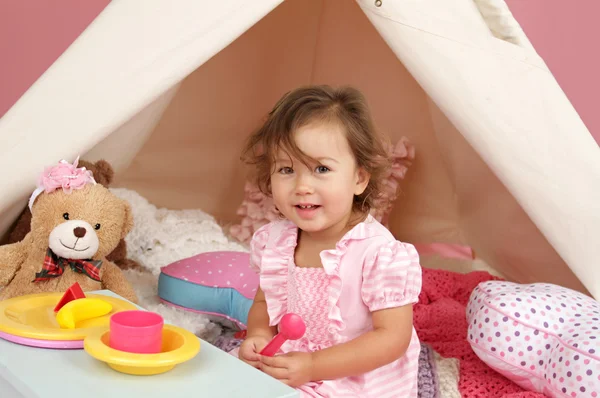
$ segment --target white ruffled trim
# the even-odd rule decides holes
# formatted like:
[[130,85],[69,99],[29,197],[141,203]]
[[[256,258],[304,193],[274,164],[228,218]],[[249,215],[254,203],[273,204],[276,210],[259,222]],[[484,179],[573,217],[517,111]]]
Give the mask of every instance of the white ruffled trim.
[[287,311],[288,305],[288,297],[289,259],[294,257],[294,253],[297,239],[297,229],[290,221],[279,221],[269,224],[269,239],[263,253],[263,257],[268,257],[270,261],[261,261],[260,285],[264,292],[267,305],[267,310],[270,321],[270,326],[276,326]]

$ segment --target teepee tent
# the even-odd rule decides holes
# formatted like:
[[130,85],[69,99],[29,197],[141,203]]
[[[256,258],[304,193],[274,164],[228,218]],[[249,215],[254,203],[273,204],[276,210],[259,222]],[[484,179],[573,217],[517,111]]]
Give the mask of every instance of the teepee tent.
[[200,208],[223,221],[236,220],[235,211],[242,199],[245,171],[238,160],[242,142],[280,96],[296,86],[313,83],[350,84],[365,92],[379,127],[395,139],[406,135],[418,152],[391,217],[390,228],[397,238],[406,241],[468,245],[486,262],[511,280],[524,283],[547,281],[600,296],[600,245],[595,241],[600,234],[600,149],[502,1],[478,0],[217,0],[124,0],[111,2],[77,39],[0,120],[2,144],[0,195],[1,233],[6,231],[24,206],[43,167],[62,159],[109,160],[117,171],[117,185],[133,189],[158,206],[174,209]]

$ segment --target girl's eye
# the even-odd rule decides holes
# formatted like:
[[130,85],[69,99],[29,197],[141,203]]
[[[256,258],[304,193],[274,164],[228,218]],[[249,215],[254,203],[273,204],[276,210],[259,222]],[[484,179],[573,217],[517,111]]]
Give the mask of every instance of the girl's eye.
[[284,174],[289,174],[293,172],[293,170],[289,167],[283,167],[279,169],[279,173]]
[[317,173],[325,173],[331,170],[328,167],[324,166],[318,166],[316,169]]

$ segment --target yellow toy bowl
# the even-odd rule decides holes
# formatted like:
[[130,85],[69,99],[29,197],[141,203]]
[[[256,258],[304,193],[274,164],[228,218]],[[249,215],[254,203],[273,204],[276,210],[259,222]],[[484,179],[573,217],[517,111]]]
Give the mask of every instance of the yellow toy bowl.
[[110,296],[86,293],[86,297],[104,300],[112,305],[112,311],[106,315],[82,321],[73,329],[62,329],[56,319],[55,307],[65,293],[41,293],[16,297],[0,302],[0,331],[11,335],[40,340],[59,340],[64,341],[83,340],[89,333],[99,330],[106,330],[109,324],[111,316],[118,312],[128,310],[137,310],[136,306],[124,300]]
[[172,369],[178,364],[183,363],[195,357],[200,350],[200,340],[192,333],[184,329],[171,325],[164,325],[162,337],[162,349],[160,353],[154,354],[139,354],[115,350],[109,346],[110,330],[93,332],[84,339],[84,350],[92,357],[106,363],[113,369],[119,372],[132,375],[154,375],[164,373]]

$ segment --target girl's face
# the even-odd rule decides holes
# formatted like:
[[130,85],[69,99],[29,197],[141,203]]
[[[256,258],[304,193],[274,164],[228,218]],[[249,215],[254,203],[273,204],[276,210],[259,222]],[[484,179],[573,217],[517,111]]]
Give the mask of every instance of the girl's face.
[[342,128],[336,124],[313,123],[298,129],[294,134],[295,143],[302,152],[316,161],[307,167],[300,159],[291,158],[285,151],[281,150],[277,153],[274,172],[271,177],[272,194],[276,206],[285,217],[292,221],[302,230],[310,234],[333,232],[344,232],[352,212],[353,197],[362,193],[366,188],[369,180],[366,172],[358,168]]

